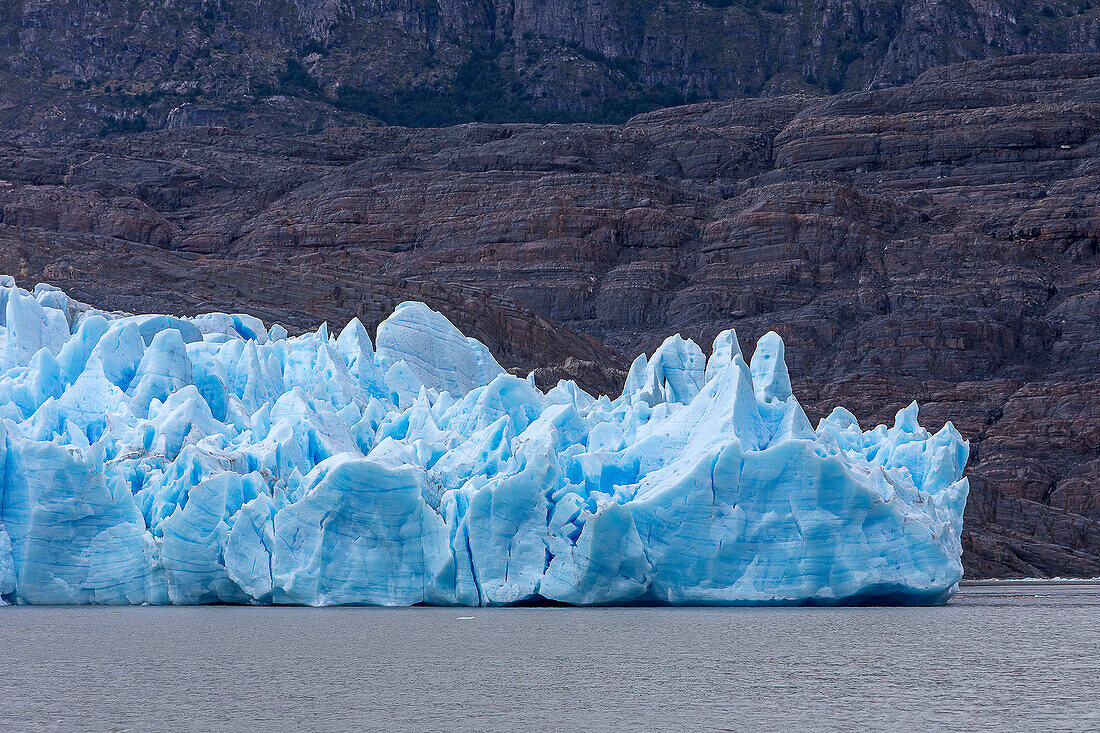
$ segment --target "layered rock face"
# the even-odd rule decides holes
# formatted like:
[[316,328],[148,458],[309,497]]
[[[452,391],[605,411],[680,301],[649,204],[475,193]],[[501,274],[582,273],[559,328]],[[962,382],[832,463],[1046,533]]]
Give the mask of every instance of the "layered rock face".
[[356,315],[371,329],[402,300],[423,300],[487,345],[507,369],[533,370],[544,389],[567,375],[595,392],[618,394],[628,366],[620,354],[652,351],[666,334],[678,332],[703,344],[731,325],[745,341],[775,329],[785,340],[791,372],[812,422],[836,404],[848,405],[864,425],[885,422],[914,397],[932,431],[951,418],[972,444],[964,564],[971,575],[1100,575],[1100,219],[1095,182],[1100,160],[1100,55],[1017,56],[935,69],[907,85],[824,97],[799,94],[674,108],[643,115],[623,125],[470,125],[434,130],[391,128],[330,130],[315,135],[262,137],[223,129],[182,129],[42,147],[8,144],[0,149],[0,267],[26,286],[48,280],[83,300],[134,312],[241,311],[303,329],[325,319],[339,324]]
[[1008,54],[1100,51],[1100,6],[1086,0],[984,0],[978,3],[949,0],[640,0],[636,2],[539,0],[444,0],[379,3],[362,0],[173,0],[155,4],[105,0],[0,0],[0,129],[19,141],[53,141],[118,131],[215,126],[302,133],[379,118],[391,124],[436,125],[472,121],[622,121],[634,113],[688,101],[728,100],[747,96],[848,91],[907,82],[935,66]]

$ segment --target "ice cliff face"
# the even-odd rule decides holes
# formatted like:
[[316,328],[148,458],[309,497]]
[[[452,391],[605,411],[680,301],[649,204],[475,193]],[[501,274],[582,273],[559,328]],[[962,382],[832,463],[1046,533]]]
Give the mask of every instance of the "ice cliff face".
[[732,330],[718,335],[708,360],[697,345],[673,335],[653,355],[636,358],[620,399],[594,398],[567,381],[543,394],[531,381],[507,374],[484,346],[420,303],[403,303],[377,330],[376,345],[357,319],[334,338],[325,327],[296,338],[245,315],[210,314],[189,319],[100,313],[43,284],[27,293],[5,277],[0,286],[0,598],[17,603],[83,603],[510,604],[538,597],[578,604],[614,603],[735,604],[855,601],[866,598],[918,603],[945,601],[962,575],[960,538],[966,494],[967,444],[949,423],[933,436],[918,425],[915,403],[899,412],[893,427],[862,431],[852,415],[839,407],[813,430],[792,392],[781,339],[772,332],[760,340],[747,364]]

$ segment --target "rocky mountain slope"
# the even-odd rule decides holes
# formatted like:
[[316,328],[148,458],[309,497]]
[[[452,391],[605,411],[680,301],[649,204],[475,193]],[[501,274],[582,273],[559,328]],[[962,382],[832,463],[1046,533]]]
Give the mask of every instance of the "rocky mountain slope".
[[659,110],[618,125],[472,124],[439,129],[331,128],[312,135],[275,135],[213,127],[173,129],[46,145],[0,144],[0,269],[27,285],[46,280],[100,306],[138,311],[242,310],[295,327],[359,316],[372,326],[401,299],[423,299],[492,347],[506,367],[537,372],[545,383],[570,375],[591,389],[613,392],[621,386],[623,357],[677,332],[704,342],[733,325],[746,346],[771,328],[783,335],[797,393],[815,421],[837,403],[851,407],[865,425],[887,420],[914,397],[932,430],[949,418],[973,444],[965,562],[970,575],[1100,575],[1100,78],[1100,54],[1010,57],[936,68],[905,85],[826,96],[802,93]]
[[378,120],[415,126],[477,121],[622,121],[633,114],[677,103],[793,93],[832,93],[909,82],[928,69],[948,63],[1023,53],[1100,51],[1100,5],[1087,0],[545,0],[400,0],[386,4],[361,0],[165,0],[137,3],[115,0],[0,0],[0,130],[19,141],[56,141],[114,132],[214,124],[284,133],[305,132]]

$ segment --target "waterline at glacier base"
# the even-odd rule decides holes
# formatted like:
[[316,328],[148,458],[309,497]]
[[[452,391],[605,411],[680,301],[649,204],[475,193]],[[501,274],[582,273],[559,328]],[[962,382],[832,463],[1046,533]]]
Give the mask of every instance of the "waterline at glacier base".
[[894,425],[863,431],[850,413],[839,407],[813,429],[792,391],[780,336],[765,334],[747,364],[732,330],[717,335],[709,359],[695,343],[673,335],[653,354],[635,359],[620,398],[592,397],[567,380],[547,392],[503,369],[483,344],[463,336],[444,316],[419,303],[403,303],[378,327],[374,342],[357,319],[333,337],[325,326],[295,338],[248,315],[209,314],[191,318],[101,312],[43,284],[29,292],[0,276],[0,599],[7,604],[257,604],[502,605],[544,599],[572,604],[660,604],[943,603],[962,577],[961,536],[969,446],[950,423],[933,435],[918,425],[916,403],[898,412]]

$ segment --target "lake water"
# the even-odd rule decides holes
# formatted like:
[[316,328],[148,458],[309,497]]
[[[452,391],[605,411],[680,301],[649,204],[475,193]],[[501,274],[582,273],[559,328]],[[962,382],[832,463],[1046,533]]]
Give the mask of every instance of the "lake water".
[[943,729],[1100,730],[1100,582],[971,583],[944,608],[795,608],[739,609],[694,608],[330,609],[221,607],[176,608],[22,607],[0,609],[0,730],[374,730],[558,729],[785,730]]

